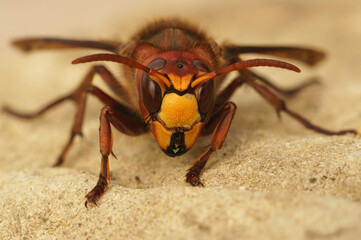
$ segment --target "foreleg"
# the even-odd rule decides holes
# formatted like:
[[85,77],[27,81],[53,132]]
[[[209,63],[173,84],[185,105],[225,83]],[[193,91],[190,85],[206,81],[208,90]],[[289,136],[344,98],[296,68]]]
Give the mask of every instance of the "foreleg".
[[91,203],[96,204],[101,197],[109,186],[110,175],[109,164],[109,155],[114,153],[112,151],[113,139],[111,129],[111,124],[119,130],[123,128],[127,128],[129,135],[136,135],[146,132],[145,123],[140,121],[133,120],[125,118],[111,107],[110,106],[106,106],[101,109],[100,119],[99,138],[100,152],[102,156],[101,161],[101,165],[99,177],[98,181],[96,185],[86,196],[87,200],[86,199],[85,206],[87,207],[88,202]]
[[[232,102],[227,102],[221,110],[210,119],[210,122],[218,122],[218,124],[213,132],[210,147],[193,163],[192,167],[188,169],[188,173],[186,175],[186,182],[190,183],[193,186],[203,186],[199,178],[200,174],[202,170],[205,166],[211,155],[217,150],[221,148],[229,130],[230,126],[236,110],[236,105]],[[206,128],[211,127],[212,129],[212,126],[206,126]]]

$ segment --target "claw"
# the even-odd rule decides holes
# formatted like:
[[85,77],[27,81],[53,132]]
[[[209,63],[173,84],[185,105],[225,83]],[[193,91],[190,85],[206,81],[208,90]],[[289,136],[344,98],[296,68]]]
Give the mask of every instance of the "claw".
[[194,174],[195,173],[189,172],[188,172],[186,176],[186,182],[190,183],[193,186],[199,186],[204,187],[203,183],[200,181],[199,177]]
[[88,203],[88,202],[93,204],[97,206],[97,202],[102,196],[105,192],[106,188],[108,188],[108,184],[107,180],[103,177],[100,177],[96,186],[85,196],[87,200],[85,202],[85,207],[87,207]]
[[86,195],[87,200],[86,200],[84,204],[87,209],[88,207],[88,203],[94,204],[94,205],[98,207],[97,200],[99,199],[94,199],[93,197],[87,196],[90,194]]
[[89,202],[93,204],[97,207],[98,207],[98,205],[96,201],[90,201],[86,200],[84,205],[85,205],[86,208],[88,208],[88,202]]

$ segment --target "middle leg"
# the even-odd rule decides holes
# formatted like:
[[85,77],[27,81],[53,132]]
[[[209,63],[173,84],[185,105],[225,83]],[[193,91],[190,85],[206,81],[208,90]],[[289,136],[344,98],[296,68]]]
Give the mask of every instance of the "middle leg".
[[[68,100],[72,100],[76,104],[77,108],[70,134],[70,135],[67,141],[56,162],[53,166],[60,166],[63,162],[73,143],[74,139],[77,135],[82,136],[82,127],[83,123],[86,104],[87,94],[93,90],[92,85],[93,79],[95,74],[99,74],[101,78],[111,89],[116,95],[121,96],[127,96],[127,92],[120,84],[117,80],[104,66],[99,65],[91,68],[91,69],[86,75],[83,79],[79,86],[69,94],[63,96],[55,100],[36,112],[34,113],[24,113],[16,111],[7,106],[2,107],[5,112],[16,117],[24,119],[31,119],[39,117],[46,112],[51,109]],[[129,116],[134,117],[131,110],[126,106],[114,101],[113,105],[122,110],[122,113]],[[110,104],[110,102],[105,102],[105,104]],[[98,97],[102,101],[104,102],[102,98]]]
[[[242,86],[247,80],[252,79],[259,81],[263,83],[278,93],[287,96],[292,96],[298,93],[302,90],[310,86],[318,83],[317,79],[312,79],[301,84],[295,87],[288,89],[283,89],[274,84],[269,80],[267,78],[253,72],[247,69],[243,69],[238,71],[240,75],[235,78],[219,93],[217,95],[215,103],[215,109],[218,110],[227,102],[234,93],[236,89]],[[238,58],[232,60],[228,63],[234,63],[241,60]]]

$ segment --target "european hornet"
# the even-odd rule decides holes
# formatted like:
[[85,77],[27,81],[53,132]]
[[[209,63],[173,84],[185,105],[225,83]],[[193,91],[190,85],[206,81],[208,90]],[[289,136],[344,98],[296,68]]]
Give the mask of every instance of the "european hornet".
[[[300,73],[300,69],[289,63],[271,59],[262,59],[240,60],[239,55],[246,53],[259,53],[296,60],[312,66],[324,58],[324,54],[316,50],[306,48],[275,46],[241,46],[226,44],[220,46],[214,40],[192,25],[176,19],[157,21],[146,26],[133,36],[127,44],[111,41],[89,41],[48,38],[23,39],[14,41],[14,45],[24,51],[31,51],[41,49],[84,48],[101,49],[112,53],[97,54],[78,58],[71,63],[75,64],[99,61],[108,61],[117,62],[123,65],[127,83],[120,83],[104,65],[93,66],[77,88],[72,92],[57,99],[33,114],[26,114],[15,111],[8,107],[3,107],[6,112],[16,117],[29,119],[37,117],[68,99],[78,104],[70,136],[54,166],[61,166],[76,136],[81,134],[86,100],[89,92],[105,105],[100,111],[100,137],[101,169],[97,184],[86,196],[85,206],[89,203],[96,204],[107,188],[110,178],[108,158],[112,151],[112,138],[111,125],[123,134],[135,136],[151,132],[161,149],[170,157],[175,157],[186,153],[194,144],[199,136],[212,134],[210,145],[204,153],[196,159],[191,167],[187,170],[186,181],[193,186],[203,186],[199,176],[213,152],[221,148],[227,134],[236,110],[236,104],[229,100],[236,89],[244,84],[248,84],[276,109],[278,115],[282,110],[307,128],[326,135],[341,135],[349,133],[357,134],[355,130],[330,131],[313,124],[300,115],[288,109],[284,101],[274,93],[293,94],[311,83],[303,84],[294,89],[282,90],[265,78],[253,72],[249,68],[262,66],[283,68]],[[119,98],[123,99],[122,104],[91,83],[95,74],[99,74],[102,79]],[[240,74],[221,90],[220,86],[228,73],[234,71]]]

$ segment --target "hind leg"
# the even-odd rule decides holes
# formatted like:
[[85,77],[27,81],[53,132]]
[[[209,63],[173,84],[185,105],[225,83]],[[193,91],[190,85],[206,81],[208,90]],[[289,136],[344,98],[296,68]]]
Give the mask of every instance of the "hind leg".
[[280,112],[284,112],[296,120],[300,123],[305,127],[319,133],[326,135],[344,135],[349,133],[357,135],[357,131],[353,129],[348,129],[336,131],[332,131],[316,125],[312,123],[308,120],[299,114],[291,110],[287,107],[285,102],[272,92],[264,86],[261,85],[255,82],[255,81],[251,79],[246,82],[251,86],[266,100],[276,109],[278,116]]

